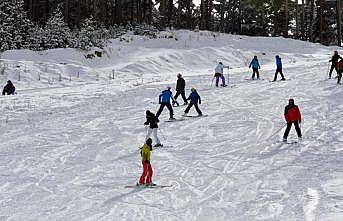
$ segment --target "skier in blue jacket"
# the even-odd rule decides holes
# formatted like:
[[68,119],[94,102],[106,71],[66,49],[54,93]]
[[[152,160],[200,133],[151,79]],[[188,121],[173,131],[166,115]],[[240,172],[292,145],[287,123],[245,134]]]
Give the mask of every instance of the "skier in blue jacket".
[[256,55],[255,57],[254,55],[254,57],[249,66],[249,69],[251,66],[253,71],[252,78],[253,80],[255,77],[255,72],[258,80],[259,78],[259,72],[260,66],[259,62]]
[[279,72],[282,78],[281,80],[286,80],[284,77],[282,70],[282,63],[281,59],[277,54],[276,56],[276,65],[277,67],[274,78],[272,82],[275,82],[277,79],[277,75]]
[[159,101],[160,107],[156,114],[157,119],[158,118],[162,112],[165,106],[169,109],[170,119],[171,120],[175,120],[175,118],[173,116],[173,109],[171,104],[170,101],[171,100],[177,104],[178,105],[179,105],[177,101],[174,99],[171,91],[171,87],[168,86],[159,96]]
[[185,110],[184,112],[186,116],[189,112],[190,108],[194,105],[195,108],[198,113],[198,116],[202,116],[202,113],[198,106],[198,103],[201,104],[201,98],[197,92],[195,88],[191,88],[191,93],[187,99],[188,100],[190,100],[190,102],[188,106]]

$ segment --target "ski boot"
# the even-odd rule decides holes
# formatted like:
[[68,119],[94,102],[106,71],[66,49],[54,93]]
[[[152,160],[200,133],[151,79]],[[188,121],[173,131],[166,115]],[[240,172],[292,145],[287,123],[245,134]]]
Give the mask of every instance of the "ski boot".
[[162,144],[158,143],[160,144],[155,144],[154,147],[163,147],[163,144]]

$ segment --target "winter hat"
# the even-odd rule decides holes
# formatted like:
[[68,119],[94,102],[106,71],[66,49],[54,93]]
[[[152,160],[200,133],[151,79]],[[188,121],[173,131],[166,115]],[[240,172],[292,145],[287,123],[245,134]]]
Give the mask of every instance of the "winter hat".
[[195,86],[194,88],[193,86],[191,89],[192,92],[196,90]]
[[254,59],[257,59],[257,56],[255,54]]
[[274,56],[277,58],[279,58],[279,55]]
[[292,99],[289,99],[289,103],[292,104],[294,104],[294,99],[290,98]]
[[152,145],[152,140],[153,139],[149,138],[146,140],[146,144],[151,145]]

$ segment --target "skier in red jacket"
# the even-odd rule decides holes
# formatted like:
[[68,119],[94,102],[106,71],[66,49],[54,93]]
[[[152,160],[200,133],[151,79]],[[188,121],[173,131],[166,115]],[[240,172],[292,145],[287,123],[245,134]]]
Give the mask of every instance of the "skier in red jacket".
[[299,141],[300,139],[301,141],[302,137],[301,131],[299,125],[301,122],[301,115],[298,106],[294,104],[294,99],[289,99],[289,103],[285,108],[285,114],[284,112],[285,119],[287,123],[287,127],[284,134],[283,139],[284,142],[287,142],[287,138],[289,134],[292,124],[294,124],[298,137]]

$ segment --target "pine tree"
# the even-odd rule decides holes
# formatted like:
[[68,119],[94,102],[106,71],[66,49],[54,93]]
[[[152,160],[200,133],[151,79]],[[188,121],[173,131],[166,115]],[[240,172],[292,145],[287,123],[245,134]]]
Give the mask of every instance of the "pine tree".
[[71,37],[72,37],[71,31],[70,29],[64,20],[64,17],[62,12],[61,7],[57,7],[57,9],[53,12],[46,25],[46,47],[51,49],[54,48],[65,48],[70,46]]
[[93,17],[92,17],[85,19],[81,25],[81,29],[79,33],[78,34],[78,39],[76,47],[84,50],[88,50],[92,47],[97,47],[102,48],[104,45],[106,37],[108,31],[104,28],[96,29],[96,23]]
[[27,17],[26,13],[24,9],[24,0],[12,0],[10,1],[4,1],[0,2],[0,51],[15,49],[28,48],[29,46],[29,32],[32,26],[31,21]]

